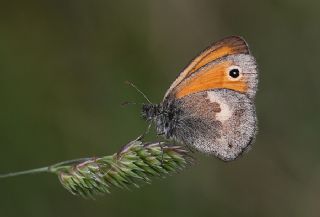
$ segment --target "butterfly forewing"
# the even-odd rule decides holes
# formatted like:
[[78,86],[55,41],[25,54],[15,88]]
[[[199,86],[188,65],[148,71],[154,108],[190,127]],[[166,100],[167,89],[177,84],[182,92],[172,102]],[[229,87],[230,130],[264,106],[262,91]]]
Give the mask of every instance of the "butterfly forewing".
[[165,95],[165,98],[170,94],[172,90],[180,84],[183,80],[187,78],[191,75],[196,71],[209,63],[222,57],[234,54],[249,54],[250,52],[245,40],[238,36],[231,36],[213,44],[206,49],[202,52],[195,58],[191,62],[179,75],[169,88]]

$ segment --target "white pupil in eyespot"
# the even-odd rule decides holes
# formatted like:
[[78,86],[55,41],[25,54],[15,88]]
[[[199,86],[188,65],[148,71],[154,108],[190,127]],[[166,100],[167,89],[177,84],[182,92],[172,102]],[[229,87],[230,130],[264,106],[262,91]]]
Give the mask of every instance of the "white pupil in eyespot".
[[229,76],[233,77],[231,78],[235,78],[239,77],[240,74],[239,69],[231,69],[229,72]]

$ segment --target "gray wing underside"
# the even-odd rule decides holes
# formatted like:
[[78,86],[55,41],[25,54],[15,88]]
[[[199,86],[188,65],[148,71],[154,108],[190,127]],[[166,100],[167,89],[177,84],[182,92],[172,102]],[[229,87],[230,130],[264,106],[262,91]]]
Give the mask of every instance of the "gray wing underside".
[[226,161],[233,160],[239,156],[243,151],[247,149],[255,138],[256,130],[256,117],[254,104],[246,95],[227,89],[215,89],[217,90],[204,91],[181,98],[178,102],[179,106],[183,112],[179,119],[177,126],[175,135],[176,139],[203,153],[214,155],[221,159]]

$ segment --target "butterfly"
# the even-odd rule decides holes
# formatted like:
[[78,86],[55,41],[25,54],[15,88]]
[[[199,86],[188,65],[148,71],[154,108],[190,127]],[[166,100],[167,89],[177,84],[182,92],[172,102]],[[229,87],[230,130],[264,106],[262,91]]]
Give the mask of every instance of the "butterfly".
[[174,140],[200,152],[215,156],[224,161],[230,161],[235,159],[250,147],[254,140],[257,130],[257,120],[254,101],[258,83],[258,74],[256,60],[251,54],[248,46],[244,39],[238,36],[231,36],[214,43],[203,51],[186,66],[178,76],[167,91],[161,103],[157,104],[145,103],[142,107],[142,117],[146,120],[154,124],[159,135],[163,135],[167,139]]

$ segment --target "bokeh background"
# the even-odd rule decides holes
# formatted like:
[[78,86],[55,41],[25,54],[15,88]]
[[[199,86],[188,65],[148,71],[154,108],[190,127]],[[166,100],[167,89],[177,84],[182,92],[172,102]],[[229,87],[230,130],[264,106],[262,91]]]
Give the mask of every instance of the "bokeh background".
[[0,180],[0,217],[30,216],[34,217],[79,216],[184,216],[320,216],[320,148],[319,144],[320,100],[320,72],[318,67],[320,46],[320,2],[316,0],[249,0],[233,1],[229,0],[125,1],[88,1],[74,0],[34,1],[13,0],[0,2],[0,173],[43,166],[63,160],[81,157],[109,154],[144,131],[146,124],[139,117],[139,106],[120,107],[123,101],[144,102],[143,98],[133,89],[123,83],[127,79],[139,86],[155,102],[159,102],[178,72],[198,53],[210,43],[229,35],[240,35],[245,37],[258,61],[260,72],[260,86],[256,101],[259,121],[259,134],[251,152],[239,160],[229,163],[224,163],[212,157],[197,155],[198,163],[184,172],[131,191],[114,190],[112,194],[93,201],[75,197],[61,187],[56,177],[49,174],[43,174]]

